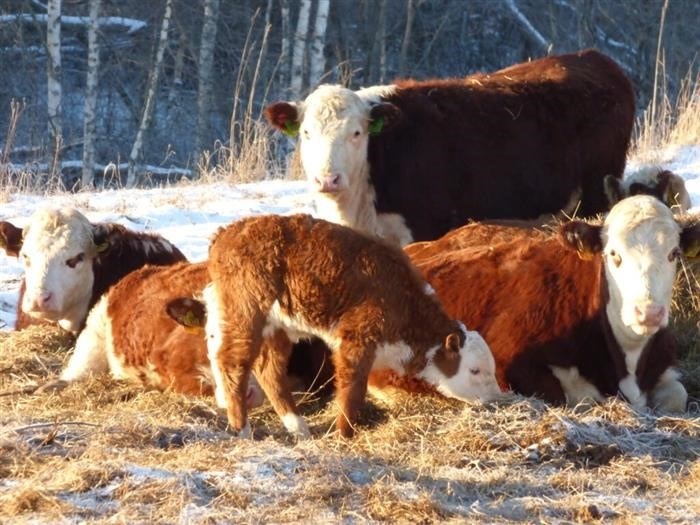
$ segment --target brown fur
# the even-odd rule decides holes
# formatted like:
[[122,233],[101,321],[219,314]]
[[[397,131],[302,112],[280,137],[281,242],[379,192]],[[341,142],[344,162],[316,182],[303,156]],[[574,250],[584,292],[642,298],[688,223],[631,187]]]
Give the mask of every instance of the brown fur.
[[229,421],[234,429],[241,430],[247,419],[242,397],[249,372],[255,363],[259,382],[279,416],[298,413],[285,384],[285,374],[292,344],[282,328],[264,338],[263,334],[274,302],[284,315],[302,320],[305,324],[338,340],[340,345],[333,353],[336,376],[336,397],[339,407],[336,426],[343,436],[350,436],[366,391],[367,381],[378,345],[405,341],[412,350],[412,357],[405,366],[407,375],[413,375],[425,368],[425,353],[432,347],[441,346],[437,353],[445,367],[454,359],[454,343],[461,344],[464,337],[457,323],[447,317],[435,299],[425,294],[423,281],[401,251],[346,228],[303,215],[289,217],[262,216],[241,220],[218,232],[210,248],[209,271],[216,289],[222,342],[216,358],[223,374]]

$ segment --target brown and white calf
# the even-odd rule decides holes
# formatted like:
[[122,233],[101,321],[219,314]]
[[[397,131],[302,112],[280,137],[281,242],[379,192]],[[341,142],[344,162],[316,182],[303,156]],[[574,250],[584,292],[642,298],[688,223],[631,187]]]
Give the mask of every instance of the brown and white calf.
[[336,397],[339,413],[335,423],[342,436],[350,436],[366,392],[368,376],[371,370],[390,369],[401,375],[420,377],[447,396],[463,399],[478,397],[491,398],[499,392],[493,373],[493,359],[487,345],[477,333],[467,331],[461,323],[450,319],[401,250],[350,229],[305,215],[284,217],[267,215],[244,219],[218,231],[210,247],[208,267],[212,282],[204,291],[207,314],[206,331],[209,356],[216,384],[215,394],[220,405],[225,405],[231,428],[245,436],[250,430],[244,402],[249,372],[253,369],[265,393],[288,430],[301,438],[309,435],[308,427],[299,414],[286,382],[286,370],[293,342],[311,336],[321,338],[331,348],[335,371]]
[[613,60],[592,49],[573,54],[546,57],[487,74],[474,74],[461,79],[401,80],[392,85],[369,88],[355,92],[337,85],[321,85],[302,102],[279,102],[266,107],[265,116],[275,128],[298,137],[298,159],[303,172],[313,189],[318,216],[403,245],[413,240],[432,240],[469,221],[497,218],[531,219],[565,210],[587,216],[609,209],[602,182],[606,174],[621,178],[635,115],[633,86]]
[[22,329],[34,319],[55,322],[68,331],[77,333],[81,330],[90,309],[109,288],[130,272],[147,264],[164,265],[187,259],[175,246],[159,235],[131,231],[118,224],[104,223],[93,224],[77,210],[70,208],[41,208],[34,213],[23,230],[22,237],[18,236],[19,229],[8,223],[3,223],[0,229],[6,254],[18,256],[25,270],[18,305],[17,329]]
[[605,191],[611,206],[626,197],[641,194],[651,195],[656,197],[666,204],[675,212],[685,213],[692,207],[691,200],[683,178],[671,171],[652,166],[644,166],[634,170],[626,171],[623,180],[610,176],[605,177]]
[[[679,259],[683,252],[696,257],[700,251],[700,218],[675,219],[670,209],[653,196],[639,195],[622,200],[614,206],[602,225],[573,221],[562,224],[558,236],[543,237],[526,231],[513,231],[511,240],[490,246],[458,249],[437,255],[421,250],[412,259],[439,296],[447,312],[483,335],[494,354],[499,384],[522,394],[539,396],[550,402],[574,405],[586,398],[597,400],[620,393],[635,407],[651,406],[666,411],[682,411],[686,406],[687,394],[679,380],[673,336],[667,326],[673,285]],[[451,232],[453,236],[465,235],[465,246],[477,225]],[[388,381],[380,376],[375,380],[381,385]],[[420,253],[429,255],[421,260]]]
[[[165,305],[176,298],[198,296],[210,280],[206,263],[192,263],[183,262],[169,266],[146,266],[129,274],[111,288],[90,312],[85,327],[78,336],[73,354],[56,382],[47,384],[44,389],[59,389],[69,383],[83,380],[91,375],[108,371],[117,379],[138,382],[148,386],[190,395],[213,396],[213,380],[202,329],[191,330],[174,321],[166,311]],[[248,407],[259,406],[264,399],[254,377],[249,385],[246,398]]]

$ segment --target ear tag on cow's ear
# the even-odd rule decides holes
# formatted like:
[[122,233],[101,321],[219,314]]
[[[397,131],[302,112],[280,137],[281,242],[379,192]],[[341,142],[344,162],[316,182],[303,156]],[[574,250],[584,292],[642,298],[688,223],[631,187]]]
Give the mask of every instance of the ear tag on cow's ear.
[[370,135],[376,135],[380,134],[384,126],[384,117],[378,117],[372,120],[371,119],[368,129]]
[[292,120],[286,120],[283,126],[282,132],[291,137],[296,137],[299,133],[300,123],[296,121]]
[[107,251],[109,247],[109,242],[106,241],[102,243],[98,245],[97,246],[97,252],[99,253],[103,253]]
[[183,325],[184,329],[187,333],[191,333],[195,334],[203,332],[203,320],[195,314],[193,310],[188,310],[179,317],[178,321]]

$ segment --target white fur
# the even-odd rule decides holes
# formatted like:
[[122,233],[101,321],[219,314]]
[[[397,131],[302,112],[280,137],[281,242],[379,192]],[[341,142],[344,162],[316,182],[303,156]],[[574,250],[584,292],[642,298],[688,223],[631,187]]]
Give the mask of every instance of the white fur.
[[[418,376],[436,387],[439,392],[446,396],[465,400],[477,398],[484,400],[490,400],[499,396],[501,392],[495,377],[495,362],[490,349],[480,334],[474,331],[466,331],[465,343],[460,350],[460,364],[456,373],[451,377],[446,377],[433,362],[438,347],[431,349],[427,355],[428,361],[424,370],[420,372]],[[470,370],[478,370],[478,374],[473,374]]]
[[297,105],[300,115],[299,145],[301,165],[311,186],[317,190],[319,181],[330,176],[339,176],[339,192],[315,192],[316,215],[331,222],[348,226],[360,231],[383,238],[402,246],[412,241],[412,236],[402,217],[396,214],[378,215],[375,206],[375,192],[370,182],[367,155],[371,101],[376,97],[367,90],[364,97],[353,91],[338,85],[322,85],[309,95],[303,103]]
[[378,346],[375,352],[375,358],[371,369],[376,370],[389,369],[394,371],[399,374],[405,374],[405,364],[411,360],[414,354],[410,346],[402,340],[395,343],[385,343]]
[[[655,187],[657,184],[657,176],[662,170],[661,166],[647,165],[633,168],[626,168],[623,177],[622,184],[622,189],[625,196],[629,195],[629,188],[634,183],[640,183],[650,187]],[[669,186],[668,191],[672,193],[663,197],[667,204],[671,206],[674,211],[686,212],[693,206],[683,178],[673,172],[670,177]]]
[[338,350],[342,341],[331,332],[311,325],[307,323],[303,316],[290,316],[283,311],[278,301],[275,301],[268,313],[267,321],[262,333],[263,337],[270,337],[276,330],[280,329],[284,330],[291,342],[295,343],[300,340],[313,336],[322,339],[329,347],[333,351]]
[[[58,209],[41,208],[33,215],[24,231],[23,243],[20,255],[25,271],[26,290],[21,306],[22,310],[30,315],[56,321],[64,328],[70,331],[77,331],[85,318],[92,293],[94,278],[92,267],[92,260],[96,253],[92,235],[92,226],[88,220],[76,210],[68,208]],[[83,253],[84,259],[71,268],[66,262]],[[39,297],[51,293],[51,297],[43,306],[38,303]]]
[[109,332],[110,324],[107,314],[107,300],[104,296],[92,309],[87,319],[85,328],[77,339],[75,348],[66,366],[60,374],[60,379],[69,382],[76,381],[86,378],[92,373],[98,373],[106,371],[109,367],[109,363],[107,355],[107,346],[111,344],[111,336]]
[[220,408],[227,408],[227,403],[224,387],[223,374],[218,363],[217,356],[222,344],[222,335],[221,324],[223,321],[220,314],[220,305],[218,295],[215,284],[212,283],[205,287],[202,294],[204,300],[206,304],[207,314],[207,319],[205,327],[205,332],[208,354],[215,386],[215,397],[217,404]]
[[577,367],[569,367],[567,368],[555,366],[550,366],[552,373],[559,381],[566,397],[567,406],[574,407],[586,399],[589,399],[600,402],[604,399],[597,387],[581,376]]
[[292,413],[288,413],[281,417],[281,419],[287,431],[294,435],[299,439],[308,439],[310,436],[310,432],[307,424],[301,416]]
[[634,375],[628,374],[619,382],[619,390],[633,407],[640,410],[646,406],[646,395],[640,389]]
[[686,407],[688,395],[686,390],[679,380],[681,374],[674,368],[668,368],[661,376],[651,393],[650,405],[655,408],[663,412],[683,412]]

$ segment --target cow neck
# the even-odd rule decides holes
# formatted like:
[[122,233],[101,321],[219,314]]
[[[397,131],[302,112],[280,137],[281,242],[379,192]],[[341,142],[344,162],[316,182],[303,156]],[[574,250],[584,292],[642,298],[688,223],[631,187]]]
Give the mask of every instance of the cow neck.
[[321,193],[316,193],[315,204],[318,217],[334,223],[341,224],[374,236],[381,236],[380,228],[375,203],[375,190],[369,179],[369,169],[366,162],[359,174],[352,179],[363,181],[359,184],[352,185],[347,189],[337,194]]

